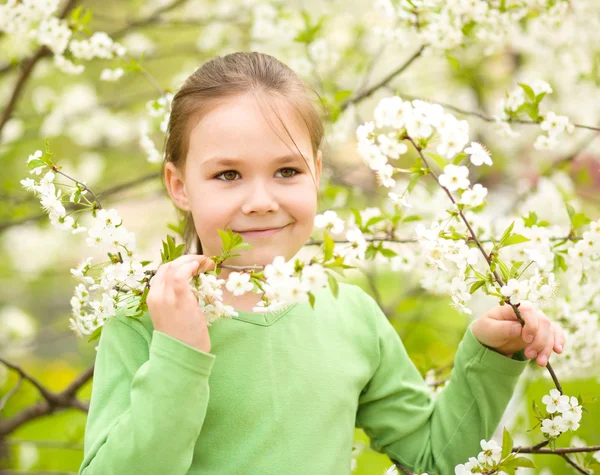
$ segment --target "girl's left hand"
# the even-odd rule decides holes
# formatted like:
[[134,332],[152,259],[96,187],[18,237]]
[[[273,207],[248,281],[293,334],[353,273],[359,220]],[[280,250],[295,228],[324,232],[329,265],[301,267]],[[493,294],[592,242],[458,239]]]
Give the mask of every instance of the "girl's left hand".
[[491,309],[472,323],[472,330],[476,338],[484,345],[510,358],[516,352],[526,347],[525,356],[530,359],[536,358],[537,364],[545,367],[552,352],[562,353],[565,341],[564,332],[560,325],[550,321],[542,311],[533,307],[529,304],[523,304],[518,307],[525,326],[520,324],[513,310],[510,305],[497,306]]

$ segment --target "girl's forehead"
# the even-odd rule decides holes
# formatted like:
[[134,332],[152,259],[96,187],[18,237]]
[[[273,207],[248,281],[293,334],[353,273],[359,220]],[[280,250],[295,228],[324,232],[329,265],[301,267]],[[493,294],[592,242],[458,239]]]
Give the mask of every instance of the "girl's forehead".
[[310,134],[301,117],[288,102],[275,99],[258,102],[253,95],[229,97],[207,113],[190,131],[190,140],[189,153],[201,161],[214,157],[236,158],[265,156],[273,159],[292,154],[297,152],[296,145],[305,157],[312,157],[312,146]]

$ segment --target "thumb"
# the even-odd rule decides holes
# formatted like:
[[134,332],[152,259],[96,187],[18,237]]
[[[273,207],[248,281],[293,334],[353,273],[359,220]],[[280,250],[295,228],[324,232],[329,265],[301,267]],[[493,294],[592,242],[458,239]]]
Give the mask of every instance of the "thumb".
[[500,320],[489,318],[485,318],[474,321],[472,329],[476,337],[482,344],[494,348],[502,345],[521,334],[522,327],[520,323],[516,321]]

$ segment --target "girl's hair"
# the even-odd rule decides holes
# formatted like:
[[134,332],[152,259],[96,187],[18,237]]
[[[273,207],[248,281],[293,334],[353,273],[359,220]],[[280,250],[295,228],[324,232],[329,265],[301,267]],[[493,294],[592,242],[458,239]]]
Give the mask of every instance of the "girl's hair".
[[[170,117],[165,140],[165,150],[161,173],[161,180],[165,186],[164,170],[167,162],[173,163],[183,176],[189,145],[189,137],[192,129],[208,112],[217,107],[223,99],[240,95],[253,94],[260,106],[259,98],[272,99],[282,98],[292,105],[294,112],[304,123],[310,135],[313,155],[315,159],[324,134],[321,117],[322,111],[316,107],[314,98],[319,96],[317,92],[299,78],[293,70],[272,56],[256,52],[236,52],[222,57],[218,56],[205,63],[189,76],[172,100]],[[191,212],[177,208],[178,213],[183,220],[185,253],[190,253],[195,241],[197,254],[202,254],[202,246],[196,231]],[[273,104],[275,100],[267,103],[279,120],[298,151],[302,155]]]

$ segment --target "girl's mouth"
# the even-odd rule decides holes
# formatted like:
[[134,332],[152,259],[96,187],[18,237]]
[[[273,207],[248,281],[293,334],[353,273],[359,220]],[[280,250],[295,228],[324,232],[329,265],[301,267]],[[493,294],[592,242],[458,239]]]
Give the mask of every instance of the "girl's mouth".
[[242,237],[247,238],[262,238],[269,237],[277,233],[288,226],[286,226],[275,228],[242,232],[237,231]]

